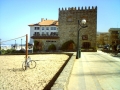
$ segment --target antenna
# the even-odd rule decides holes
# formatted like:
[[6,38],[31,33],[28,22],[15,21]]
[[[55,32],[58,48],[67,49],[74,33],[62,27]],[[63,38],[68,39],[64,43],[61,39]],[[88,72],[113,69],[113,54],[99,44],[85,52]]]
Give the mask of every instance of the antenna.
[[117,29],[118,27],[118,23],[120,22],[117,22]]

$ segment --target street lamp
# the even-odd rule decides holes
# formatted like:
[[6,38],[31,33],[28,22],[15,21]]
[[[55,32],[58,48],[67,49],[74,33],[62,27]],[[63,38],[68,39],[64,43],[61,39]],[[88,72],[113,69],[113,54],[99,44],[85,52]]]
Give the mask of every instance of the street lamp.
[[15,50],[16,48],[16,39],[15,41]]
[[21,40],[21,51],[22,49],[22,38]]
[[80,22],[78,19],[78,29],[77,33],[78,31],[77,40],[77,50],[76,59],[79,59],[81,56],[81,50],[79,37],[80,35],[79,36],[80,30],[80,29],[85,28],[87,27],[86,22],[86,20],[84,19]]

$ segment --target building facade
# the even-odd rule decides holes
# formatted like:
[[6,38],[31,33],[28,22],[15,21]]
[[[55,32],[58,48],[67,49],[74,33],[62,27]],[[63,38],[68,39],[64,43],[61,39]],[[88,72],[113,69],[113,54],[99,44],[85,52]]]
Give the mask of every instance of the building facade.
[[[60,49],[63,44],[64,43],[70,40],[72,40],[74,43],[74,45],[71,45],[71,49],[74,50],[76,50],[77,42],[77,36],[78,24],[78,20],[86,19],[87,25],[89,27],[85,28],[82,28],[80,31],[80,47],[84,48],[85,49],[94,48],[92,49],[96,50],[96,42],[97,24],[97,7],[85,7],[83,10],[83,7],[74,8],[73,7],[71,8],[59,9],[58,17],[59,15],[58,22],[56,19],[55,21],[49,20],[44,20],[42,17],[41,22],[34,24],[29,25],[30,27],[30,34],[31,40],[30,38],[30,43],[33,43],[33,40],[39,42],[39,48],[41,48],[41,50],[47,50],[48,46],[52,44],[56,45],[57,49]],[[59,26],[58,24],[59,21]]]
[[120,28],[110,28],[109,31],[109,42],[111,46],[112,44],[113,43],[120,44]]
[[97,33],[97,39],[96,44],[97,42],[97,47],[103,47],[103,45],[105,45],[109,44],[109,40],[110,36],[109,37],[109,32],[100,32],[102,33]]
[[60,9],[59,7],[59,21],[58,19],[59,24],[58,29],[59,27],[59,33],[58,31],[59,39],[59,43],[60,47],[64,42],[71,40],[73,40],[75,45],[75,48],[73,47],[74,50],[76,48],[77,42],[77,36],[78,24],[78,20],[86,19],[86,20],[88,27],[86,28],[81,29],[80,32],[80,46],[85,49],[94,48],[95,51],[96,49],[96,41],[97,25],[97,7],[91,7],[93,8],[87,7],[89,8],[85,7],[84,10],[82,6],[81,9],[79,6],[78,8],[74,7],[76,8],[71,8],[65,9],[67,8],[63,9],[64,8]]
[[112,45],[113,43],[118,44],[120,44],[120,28],[111,28],[107,31],[109,32],[101,32],[97,34],[97,44],[98,48],[100,46],[108,45],[106,44]]
[[48,19],[44,20],[44,17],[43,19],[42,17],[41,22],[34,24],[27,25],[30,27],[30,35],[31,39],[30,37],[30,43],[33,44],[34,44],[34,40],[35,41],[39,42],[37,44],[39,45],[37,45],[40,50],[47,50],[49,45],[53,44],[57,45],[58,39],[59,39],[58,34],[58,21],[56,20],[46,20]]

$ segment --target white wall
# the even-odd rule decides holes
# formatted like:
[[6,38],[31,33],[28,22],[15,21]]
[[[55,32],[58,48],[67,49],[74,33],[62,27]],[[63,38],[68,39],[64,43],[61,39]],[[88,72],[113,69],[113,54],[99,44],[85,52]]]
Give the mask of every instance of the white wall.
[[[45,35],[48,31],[49,34],[49,36],[51,32],[58,32],[58,29],[57,28],[59,27],[55,26],[30,26],[30,43],[33,44],[33,38],[32,40],[31,35],[32,37],[35,32],[39,32],[39,33],[41,36],[43,31]],[[51,27],[56,27],[56,30],[51,30]],[[35,27],[39,27],[39,30],[35,30]],[[46,27],[49,27],[49,30],[46,30]],[[44,30],[42,30],[42,27],[44,27]]]

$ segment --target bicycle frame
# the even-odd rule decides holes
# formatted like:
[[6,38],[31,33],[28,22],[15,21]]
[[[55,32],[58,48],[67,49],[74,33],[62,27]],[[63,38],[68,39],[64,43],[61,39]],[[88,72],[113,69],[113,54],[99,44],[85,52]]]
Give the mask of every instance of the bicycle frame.
[[25,70],[26,70],[28,66],[29,68],[29,63],[31,60],[32,59],[28,56],[27,60],[25,60]]
[[25,71],[27,68],[28,67],[31,69],[36,67],[36,63],[33,59],[32,61],[30,57],[28,57],[27,60],[24,61],[22,65],[22,67]]

